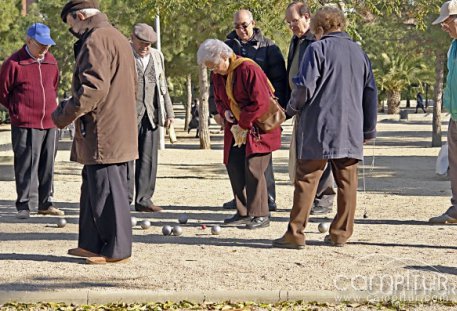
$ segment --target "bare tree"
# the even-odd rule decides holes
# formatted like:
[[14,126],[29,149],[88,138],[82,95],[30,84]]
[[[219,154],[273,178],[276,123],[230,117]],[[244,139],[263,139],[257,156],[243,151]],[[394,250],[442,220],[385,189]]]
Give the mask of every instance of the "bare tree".
[[433,122],[432,143],[432,147],[439,147],[442,145],[441,114],[442,98],[443,86],[444,74],[445,54],[442,49],[436,49],[435,54],[436,58],[435,63],[435,76],[434,99],[435,103],[433,109]]
[[188,74],[187,77],[186,86],[187,84],[187,101],[185,115],[185,119],[184,130],[187,131],[190,120],[191,115],[192,97],[192,83],[191,74]]
[[209,131],[208,123],[209,113],[209,106],[208,102],[209,94],[209,84],[207,70],[205,66],[201,65],[199,68],[199,79],[200,97],[200,101],[198,107],[199,114],[200,142],[200,149],[211,149],[211,145]]

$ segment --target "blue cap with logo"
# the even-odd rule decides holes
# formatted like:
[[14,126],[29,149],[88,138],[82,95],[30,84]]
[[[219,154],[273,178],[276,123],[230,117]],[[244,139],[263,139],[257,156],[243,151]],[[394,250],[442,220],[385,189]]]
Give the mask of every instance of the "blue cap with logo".
[[31,38],[35,40],[39,43],[45,45],[54,45],[56,44],[51,37],[50,32],[50,28],[47,26],[41,23],[34,23],[29,27],[27,31],[27,35]]

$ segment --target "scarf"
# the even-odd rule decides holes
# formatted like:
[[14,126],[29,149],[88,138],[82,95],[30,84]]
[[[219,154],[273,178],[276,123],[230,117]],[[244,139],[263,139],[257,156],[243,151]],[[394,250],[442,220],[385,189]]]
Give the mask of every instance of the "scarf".
[[[230,105],[230,109],[236,120],[239,121],[241,112],[240,108],[235,99],[233,93],[233,77],[235,69],[240,66],[244,62],[250,62],[258,66],[260,66],[256,62],[251,59],[242,57],[237,58],[235,54],[232,54],[229,61],[229,65],[227,73],[227,79],[225,87],[226,89],[226,93],[229,99]],[[274,94],[275,90],[271,82],[267,79],[272,94]]]

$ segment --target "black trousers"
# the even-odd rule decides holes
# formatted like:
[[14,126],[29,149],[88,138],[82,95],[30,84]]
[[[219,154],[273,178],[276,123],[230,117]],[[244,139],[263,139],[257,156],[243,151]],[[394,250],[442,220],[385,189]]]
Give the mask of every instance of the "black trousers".
[[129,202],[132,202],[134,197],[134,189],[135,191],[135,205],[140,205],[146,207],[150,206],[153,202],[152,199],[155,189],[157,173],[158,159],[158,152],[160,140],[158,127],[153,128],[146,114],[142,119],[138,132],[139,158],[135,161],[130,161],[128,164],[128,182]]
[[11,132],[12,140],[12,146],[14,154],[14,167],[17,196],[16,205],[17,210],[31,210],[31,197],[38,192],[38,209],[43,210],[49,208],[52,204],[51,200],[53,180],[57,129],[47,129],[43,130],[39,129],[23,128],[12,126]]
[[265,176],[265,172],[271,160],[271,153],[254,155],[247,158],[245,154],[245,144],[241,148],[232,146],[230,152],[228,164],[226,166],[233,192],[235,196],[236,207],[240,215],[244,216],[248,215],[252,217],[257,217],[268,216],[269,212],[268,207],[268,200],[267,185]]
[[132,244],[132,228],[131,223],[127,189],[127,163],[118,163],[120,164],[96,165],[85,165],[82,172],[82,182],[80,204],[80,211],[79,234],[78,246],[82,248],[109,258],[121,259],[126,258],[131,256]]

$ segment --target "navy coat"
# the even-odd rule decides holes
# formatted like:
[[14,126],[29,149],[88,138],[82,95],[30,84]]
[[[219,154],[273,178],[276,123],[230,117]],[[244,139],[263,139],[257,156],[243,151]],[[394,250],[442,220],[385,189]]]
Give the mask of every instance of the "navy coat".
[[361,160],[363,156],[363,146],[364,140],[376,138],[377,106],[377,90],[369,59],[358,44],[353,41],[345,32],[334,32],[326,35],[320,40],[313,43],[308,47],[301,62],[299,74],[292,80],[297,84],[297,88],[293,91],[287,107],[287,113],[292,116],[298,114],[299,118],[296,135],[297,151],[297,159],[328,159],[351,158]]

